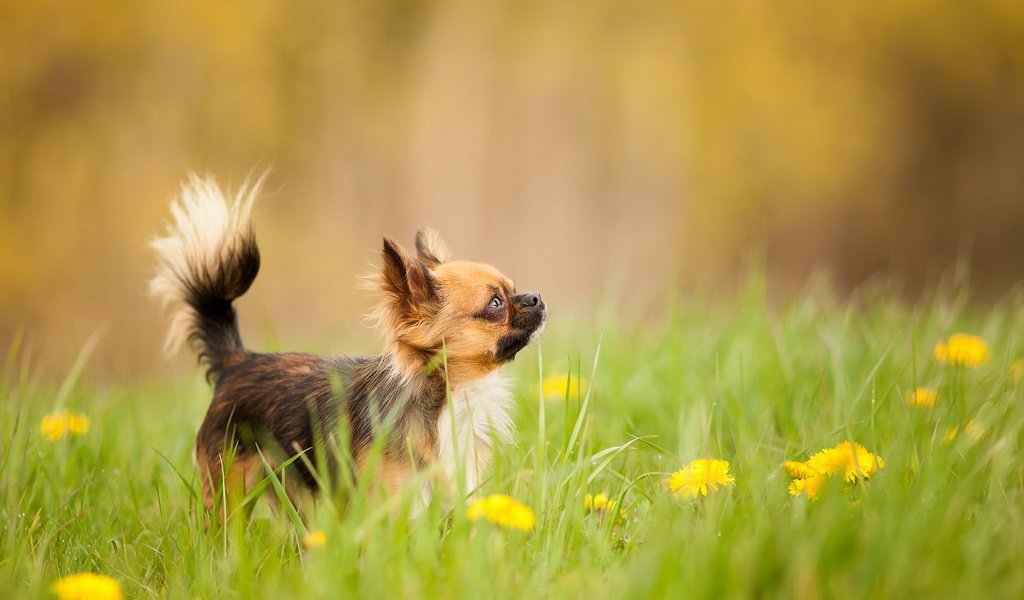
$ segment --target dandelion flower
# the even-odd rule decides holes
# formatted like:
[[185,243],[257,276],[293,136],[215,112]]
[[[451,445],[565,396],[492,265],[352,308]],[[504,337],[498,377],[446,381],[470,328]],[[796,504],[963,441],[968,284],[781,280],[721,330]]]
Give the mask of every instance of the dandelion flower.
[[108,576],[91,573],[81,573],[64,577],[55,582],[51,587],[51,591],[61,600],[121,600],[122,596],[121,586],[118,581]]
[[61,439],[69,433],[76,435],[82,435],[88,432],[89,428],[89,420],[84,414],[76,413],[71,413],[65,410],[60,410],[52,413],[43,418],[40,424],[40,432],[43,437],[50,441],[55,441]]
[[610,512],[616,510],[617,502],[608,498],[607,494],[602,492],[597,494],[586,494],[584,501],[584,508],[588,511],[593,511],[602,512],[606,511]]
[[805,495],[810,499],[815,500],[820,497],[821,489],[828,480],[828,477],[821,475],[813,475],[806,478],[793,479],[788,488],[788,493],[794,496]]
[[588,493],[585,497],[583,503],[585,511],[589,513],[591,512],[598,513],[602,516],[606,514],[616,514],[616,519],[624,519],[628,518],[628,511],[624,508],[616,510],[618,506],[618,502],[610,499],[607,494],[602,492],[597,494]]
[[929,388],[919,387],[907,394],[906,399],[907,403],[913,406],[924,407],[929,407],[934,406],[937,396],[936,390]]
[[849,454],[837,448],[824,449],[812,455],[811,457],[805,464],[810,471],[815,474],[829,476],[841,471],[845,474],[846,468],[849,463]]
[[83,414],[69,414],[67,423],[68,429],[72,434],[78,435],[82,435],[88,432],[89,428],[89,419]]
[[528,506],[509,496],[501,494],[493,494],[484,498],[473,501],[467,509],[467,518],[472,521],[484,519],[505,528],[518,529],[527,532],[533,530],[536,520],[533,510]]
[[944,442],[951,442],[958,438],[961,431],[969,436],[972,442],[980,441],[987,433],[988,429],[984,424],[972,419],[968,421],[962,427],[955,426],[947,430],[943,439]]
[[820,496],[820,491],[829,477],[838,474],[848,483],[853,483],[860,479],[868,479],[878,470],[885,467],[884,459],[873,454],[860,444],[848,441],[844,441],[833,448],[828,448],[814,454],[807,462],[788,461],[784,464],[786,471],[793,479],[788,488],[790,495],[805,495],[813,500]]
[[542,388],[544,397],[550,399],[564,399],[577,397],[586,392],[588,384],[587,380],[578,375],[574,376],[567,374],[561,374],[548,377],[544,379]]
[[1012,363],[1009,369],[1009,373],[1011,376],[1014,383],[1020,383],[1024,378],[1024,358],[1020,358]]
[[315,530],[317,531],[312,531],[306,534],[303,539],[303,545],[310,550],[324,546],[326,542],[326,534],[321,530]]
[[868,451],[861,445],[850,441],[844,441],[834,448],[826,449],[811,456],[806,464],[815,472],[822,475],[830,475],[841,472],[846,482],[853,483],[859,477],[868,478],[880,468],[884,468],[884,461]]
[[944,364],[969,366],[973,367],[981,365],[989,360],[990,354],[987,344],[979,337],[969,334],[959,333],[953,335],[947,340],[941,340],[936,343],[933,354],[937,361]]
[[730,462],[714,459],[699,459],[693,461],[681,469],[673,473],[670,478],[666,480],[670,491],[684,498],[694,498],[698,496],[707,496],[709,490],[716,491],[721,486],[731,485],[736,481],[729,473]]
[[[593,494],[587,493],[584,499],[584,508],[589,511],[592,510],[603,510],[607,508],[609,503],[608,496],[604,493]],[[613,507],[614,505],[614,501],[612,501]]]
[[786,461],[784,464],[785,469],[792,479],[806,479],[817,475],[819,474],[805,463],[796,461]]

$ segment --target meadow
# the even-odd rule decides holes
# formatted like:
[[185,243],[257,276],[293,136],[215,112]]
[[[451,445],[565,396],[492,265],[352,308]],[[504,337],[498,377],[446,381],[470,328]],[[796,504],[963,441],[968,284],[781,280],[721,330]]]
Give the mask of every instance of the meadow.
[[[85,385],[80,375],[88,366],[88,347],[61,383],[50,384],[15,339],[2,366],[0,434],[0,598],[50,598],[53,583],[68,574],[91,572],[115,578],[127,598],[547,597],[1024,598],[1024,336],[1024,294],[1019,290],[994,301],[974,300],[966,287],[901,301],[886,285],[865,288],[844,299],[816,284],[785,303],[770,301],[764,280],[754,275],[737,293],[727,298],[676,298],[654,317],[630,320],[608,308],[589,321],[554,313],[546,335],[507,370],[514,381],[518,443],[499,450],[492,474],[475,497],[504,494],[527,506],[534,519],[508,527],[435,504],[417,519],[407,519],[408,497],[383,501],[352,489],[322,501],[306,525],[290,511],[257,506],[251,519],[232,518],[225,527],[206,527],[191,456],[194,434],[211,394],[200,374],[178,380]],[[817,493],[796,495],[790,471],[848,440],[862,445],[873,461],[826,477]],[[698,458],[727,461],[731,479],[691,497],[672,492],[666,480]],[[936,351],[936,344],[960,332],[976,335],[985,352]],[[88,424],[43,422],[58,408],[86,417]],[[274,494],[279,481],[267,478],[266,493]]]

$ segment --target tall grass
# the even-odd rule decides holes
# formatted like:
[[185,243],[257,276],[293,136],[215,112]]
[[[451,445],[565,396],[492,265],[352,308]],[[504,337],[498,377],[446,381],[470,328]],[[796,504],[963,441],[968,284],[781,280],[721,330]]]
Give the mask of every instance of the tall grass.
[[[0,597],[47,597],[49,584],[62,575],[88,570],[116,577],[130,597],[212,598],[421,597],[1024,597],[1024,384],[1008,372],[1014,360],[1024,357],[1024,299],[1019,294],[983,308],[971,307],[966,295],[908,305],[868,291],[844,302],[817,288],[782,306],[770,308],[757,278],[731,301],[676,303],[661,319],[640,327],[609,317],[599,324],[555,322],[537,350],[524,352],[509,371],[515,382],[518,443],[501,449],[482,493],[506,493],[533,507],[538,519],[531,534],[467,520],[461,504],[449,513],[436,503],[419,519],[407,519],[409,500],[386,501],[358,490],[344,504],[322,501],[306,526],[258,504],[251,520],[233,519],[224,528],[206,527],[190,457],[194,434],[211,394],[200,377],[174,382],[132,382],[94,390],[79,383],[74,369],[63,386],[41,383],[13,344],[0,381],[5,407],[0,425]],[[857,486],[830,486],[818,501],[788,495],[784,464],[849,438],[885,458],[885,468]],[[663,481],[689,460],[706,457],[729,460],[736,483],[695,501],[673,497]],[[993,351],[991,361],[975,369],[939,365],[932,357],[934,342],[959,330],[980,335]],[[88,414],[93,426],[86,435],[49,442],[38,433],[40,419],[59,404]],[[541,394],[542,375],[571,373],[590,382],[575,393]],[[598,491],[618,500],[625,516],[589,514],[583,508],[584,495]],[[918,386],[935,387],[939,398],[931,409],[907,405],[905,395]],[[305,526],[325,532],[326,545],[307,551],[301,541]],[[979,425],[968,434],[962,426],[970,420]]]

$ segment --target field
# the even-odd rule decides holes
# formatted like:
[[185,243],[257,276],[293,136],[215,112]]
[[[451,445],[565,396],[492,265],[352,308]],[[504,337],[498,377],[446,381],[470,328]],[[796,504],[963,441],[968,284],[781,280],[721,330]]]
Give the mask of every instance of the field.
[[[504,493],[531,507],[537,522],[527,531],[469,519],[462,504],[449,513],[436,504],[416,520],[405,519],[409,499],[369,499],[358,490],[320,503],[307,528],[323,532],[322,545],[303,543],[308,529],[288,510],[272,511],[261,501],[250,520],[234,517],[225,528],[205,527],[191,455],[193,437],[210,395],[200,374],[179,381],[129,382],[98,387],[80,383],[88,348],[62,385],[48,385],[13,341],[0,379],[4,408],[0,422],[0,598],[51,598],[50,586],[62,576],[88,571],[115,577],[127,597],[234,598],[437,597],[448,598],[849,597],[1024,598],[1024,332],[1024,297],[1019,292],[993,302],[974,301],[966,289],[924,297],[918,302],[895,301],[887,287],[867,288],[844,300],[815,285],[790,302],[772,303],[756,275],[730,299],[680,299],[659,315],[638,323],[609,311],[587,323],[556,313],[539,347],[524,351],[508,371],[515,383],[517,444],[501,449],[480,494]],[[850,481],[831,475],[816,499],[792,495],[785,461],[804,461],[849,439],[881,459],[855,468]],[[665,480],[694,459],[724,459],[734,480],[693,499],[671,493]],[[961,331],[981,337],[991,356],[935,360],[935,344]],[[88,417],[89,431],[48,440],[40,431],[43,418],[60,407]],[[619,504],[612,510],[585,509],[586,495],[602,493]],[[935,390],[932,406],[910,403],[907,396],[919,387]],[[540,381],[569,373],[584,380],[580,386]]]

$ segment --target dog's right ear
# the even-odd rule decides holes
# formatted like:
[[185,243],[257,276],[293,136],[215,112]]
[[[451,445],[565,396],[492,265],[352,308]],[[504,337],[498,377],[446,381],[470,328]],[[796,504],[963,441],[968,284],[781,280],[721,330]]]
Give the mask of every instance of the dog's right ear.
[[401,246],[386,236],[383,240],[383,262],[380,280],[382,291],[392,297],[394,309],[401,314],[393,315],[399,317],[412,317],[436,299],[435,286],[427,268],[421,261],[409,257]]

